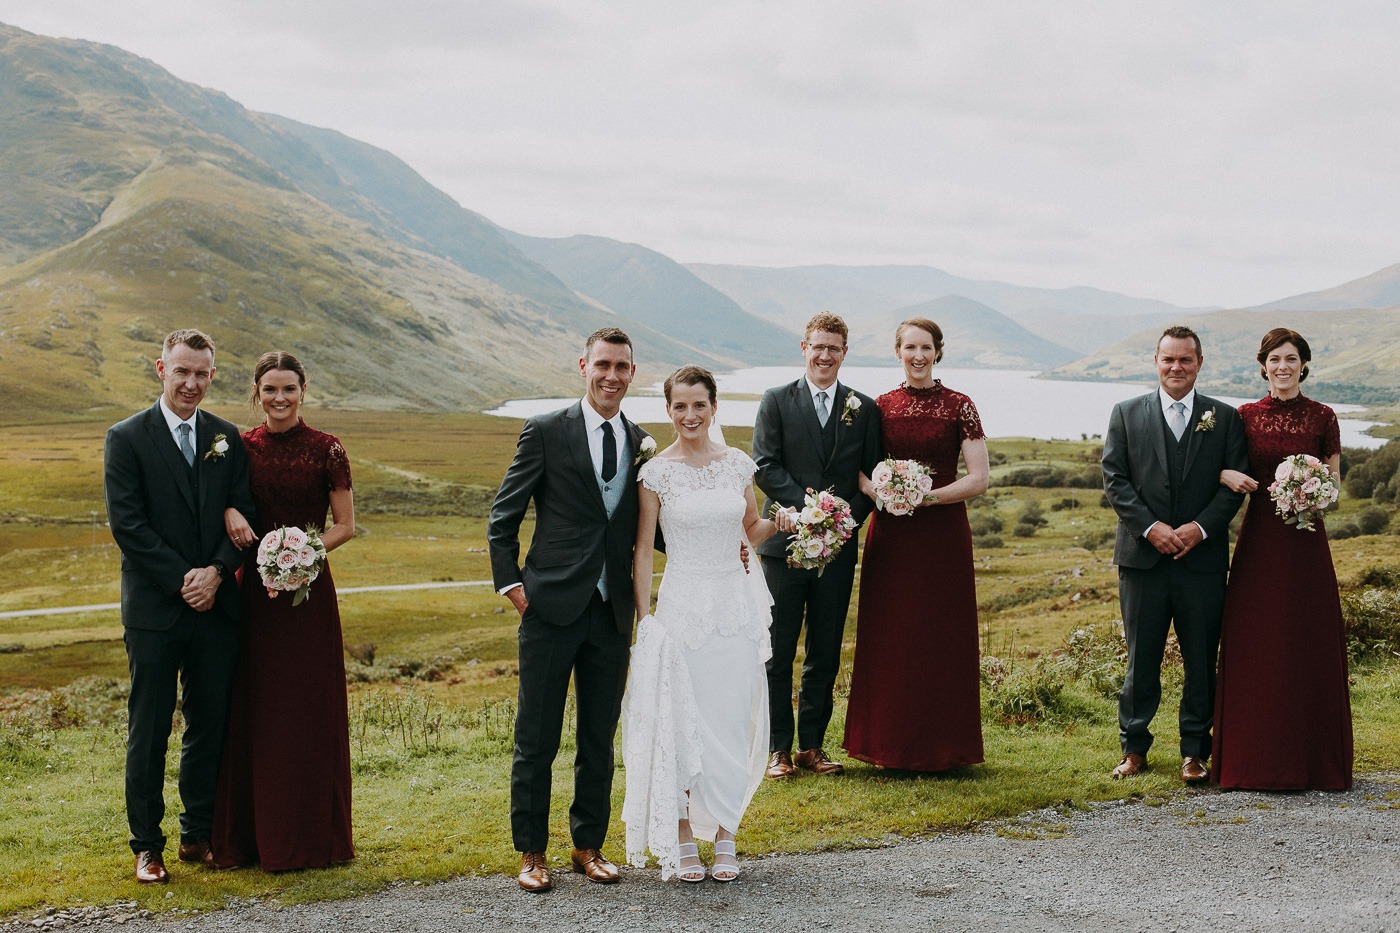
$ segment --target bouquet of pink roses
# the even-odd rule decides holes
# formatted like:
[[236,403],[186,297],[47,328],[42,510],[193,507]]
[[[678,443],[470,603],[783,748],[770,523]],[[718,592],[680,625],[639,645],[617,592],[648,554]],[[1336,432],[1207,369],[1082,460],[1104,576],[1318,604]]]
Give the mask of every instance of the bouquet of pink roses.
[[326,550],[317,531],[313,528],[304,531],[297,527],[278,527],[263,537],[257,550],[257,569],[270,598],[276,598],[279,592],[294,592],[293,606],[298,605],[308,597],[310,584],[318,577],[325,565]]
[[816,492],[809,488],[804,499],[804,507],[796,516],[797,527],[788,546],[787,564],[792,567],[804,569],[817,569],[819,574],[835,558],[851,535],[856,526],[849,503],[830,491]]
[[937,501],[938,497],[932,493],[932,477],[929,469],[916,460],[887,458],[873,469],[870,477],[875,489],[875,507],[894,515],[907,515],[920,505]]
[[1299,529],[1313,531],[1315,516],[1337,501],[1339,494],[1339,488],[1327,465],[1312,455],[1296,454],[1285,458],[1276,469],[1274,482],[1267,488],[1278,514],[1288,524],[1296,524]]

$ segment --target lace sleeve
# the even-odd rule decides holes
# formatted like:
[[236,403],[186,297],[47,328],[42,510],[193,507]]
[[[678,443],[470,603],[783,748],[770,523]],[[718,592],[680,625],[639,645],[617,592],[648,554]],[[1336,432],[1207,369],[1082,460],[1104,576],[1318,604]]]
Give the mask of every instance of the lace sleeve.
[[1335,412],[1330,406],[1323,406],[1325,413],[1325,420],[1322,433],[1322,458],[1326,459],[1341,452],[1341,447],[1339,425]]
[[743,451],[737,448],[730,448],[729,455],[736,471],[745,482],[751,482],[752,478],[757,472],[758,468],[755,462]]
[[668,485],[667,478],[668,474],[663,460],[653,458],[644,463],[638,471],[638,479],[645,487],[660,496],[665,492]]
[[327,451],[325,465],[327,484],[327,488],[333,490],[347,490],[352,489],[350,465],[348,456],[343,446],[337,438],[332,437],[330,446]]
[[978,411],[970,398],[966,398],[958,411],[958,423],[962,440],[976,440],[985,438],[985,434]]

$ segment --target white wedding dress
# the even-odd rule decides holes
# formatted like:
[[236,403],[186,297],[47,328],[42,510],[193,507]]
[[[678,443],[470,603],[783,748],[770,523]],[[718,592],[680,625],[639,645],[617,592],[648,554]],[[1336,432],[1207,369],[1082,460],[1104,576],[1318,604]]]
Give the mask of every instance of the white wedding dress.
[[767,686],[764,663],[770,655],[770,600],[756,556],[751,557],[752,573],[746,573],[739,556],[747,489],[757,468],[744,452],[730,447],[721,457],[701,468],[659,458],[648,461],[638,473],[643,484],[658,494],[667,559],[655,614],[642,619],[633,649],[622,717],[626,788],[622,815],[629,863],[645,867],[649,853],[660,863],[663,880],[675,873],[679,865],[677,823],[688,816],[695,838],[712,841],[719,827],[734,833],[765,772],[769,734]]

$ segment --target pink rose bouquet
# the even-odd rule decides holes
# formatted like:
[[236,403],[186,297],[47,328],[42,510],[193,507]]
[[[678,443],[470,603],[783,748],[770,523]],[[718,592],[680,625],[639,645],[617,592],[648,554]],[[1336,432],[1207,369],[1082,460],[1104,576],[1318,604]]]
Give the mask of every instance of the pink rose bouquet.
[[1296,454],[1285,458],[1276,469],[1275,480],[1268,488],[1268,492],[1275,505],[1277,514],[1288,524],[1296,524],[1299,529],[1313,531],[1315,517],[1338,500],[1340,490],[1327,465],[1312,455]]
[[857,526],[848,502],[830,491],[816,492],[808,488],[804,501],[804,506],[796,516],[797,527],[788,546],[787,563],[792,567],[804,569],[817,569],[819,574],[837,555]]
[[280,592],[294,592],[293,605],[298,605],[308,597],[310,584],[318,577],[325,565],[326,550],[316,529],[303,530],[296,527],[281,527],[269,532],[262,538],[257,551],[257,569],[270,598],[276,598]]
[[875,507],[893,515],[907,515],[919,506],[938,501],[938,497],[932,493],[933,484],[930,470],[917,460],[887,458],[873,469],[870,477],[875,489]]

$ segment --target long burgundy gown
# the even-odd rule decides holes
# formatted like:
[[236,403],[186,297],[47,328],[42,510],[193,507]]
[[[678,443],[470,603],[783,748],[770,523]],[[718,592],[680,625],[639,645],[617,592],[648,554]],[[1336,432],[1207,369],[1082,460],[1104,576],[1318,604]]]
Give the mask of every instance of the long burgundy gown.
[[[243,569],[241,588],[244,604],[240,648],[216,799],[211,846],[221,868],[258,863],[267,871],[323,867],[354,858],[351,836],[351,783],[346,686],[340,618],[329,562],[311,586],[307,599],[294,608],[290,592],[269,599],[251,556]],[[260,536],[279,526],[326,528],[330,491],[352,488],[348,456],[337,438],[302,424],[278,434],[260,426],[242,436],[249,456],[251,489],[259,511],[255,530]]]
[[[852,757],[884,767],[932,772],[984,762],[981,726],[978,624],[971,536],[965,504],[923,506],[905,517],[877,511],[871,517],[861,571],[857,639],[843,745]],[[935,489],[955,482],[962,440],[985,437],[979,416],[970,398],[936,383],[927,389],[902,386],[877,398],[887,457],[918,460],[932,469]]]
[[1251,474],[1260,488],[1251,494],[1233,557],[1224,611],[1214,724],[1212,780],[1224,787],[1270,790],[1347,789],[1352,783],[1353,742],[1344,629],[1336,577],[1322,520],[1311,533],[1286,524],[1276,513],[1267,489],[1284,457],[1302,452],[1324,460],[1341,450],[1336,414],[1328,407],[1299,395],[1286,401],[1269,397],[1239,407],[1248,446]]

